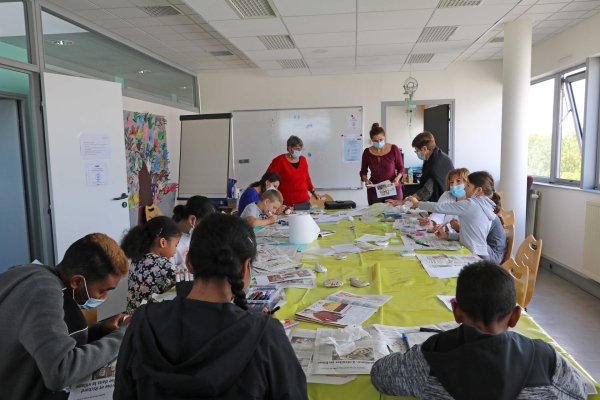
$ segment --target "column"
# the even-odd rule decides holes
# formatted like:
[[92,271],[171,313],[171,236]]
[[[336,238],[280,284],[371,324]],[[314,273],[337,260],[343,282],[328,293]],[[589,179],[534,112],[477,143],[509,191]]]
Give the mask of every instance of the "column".
[[515,224],[514,252],[525,238],[526,206],[527,194],[526,185],[528,150],[528,133],[527,129],[528,107],[531,73],[532,29],[531,20],[517,20],[504,24],[503,90],[502,107],[501,171],[500,186],[504,209],[515,211],[516,220]]

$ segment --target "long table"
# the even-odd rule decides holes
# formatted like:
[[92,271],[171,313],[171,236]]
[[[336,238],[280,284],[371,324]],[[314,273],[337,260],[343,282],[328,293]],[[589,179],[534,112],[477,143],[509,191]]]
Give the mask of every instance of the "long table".
[[[398,251],[379,250],[349,255],[342,261],[330,256],[302,255],[302,262],[312,267],[316,261],[327,267],[328,272],[317,274],[317,288],[309,290],[292,288],[286,289],[288,303],[276,314],[279,319],[287,318],[294,319],[294,314],[339,289],[326,288],[321,284],[324,280],[333,278],[344,281],[343,289],[358,294],[378,294],[393,295],[392,299],[378,310],[364,325],[379,324],[398,326],[417,326],[452,321],[454,316],[436,296],[441,295],[455,295],[456,279],[444,279],[430,278],[416,258],[408,258],[400,256]],[[309,398],[317,400],[358,399],[364,400],[386,398],[399,398],[382,395],[374,388],[368,375],[358,375],[355,380],[343,385],[308,384]],[[336,225],[321,225],[323,229],[335,230],[335,234],[317,240],[307,247],[329,247],[336,244],[353,243],[355,239],[367,233],[382,234],[386,231],[391,231],[391,223],[363,223],[357,220],[353,222],[343,221]],[[519,332],[531,338],[541,339],[551,344],[576,367],[594,382],[600,393],[600,387],[584,369],[527,313],[524,311],[516,328]],[[350,287],[349,280],[352,276],[370,282],[370,286],[363,288]],[[449,254],[468,254],[468,250],[464,248],[459,251],[417,251],[424,254],[444,253]],[[302,322],[295,328],[316,329],[323,326],[316,324]],[[403,244],[398,236],[389,246]],[[588,398],[600,400],[600,395],[595,395]],[[350,229],[351,224],[356,226],[355,230]]]

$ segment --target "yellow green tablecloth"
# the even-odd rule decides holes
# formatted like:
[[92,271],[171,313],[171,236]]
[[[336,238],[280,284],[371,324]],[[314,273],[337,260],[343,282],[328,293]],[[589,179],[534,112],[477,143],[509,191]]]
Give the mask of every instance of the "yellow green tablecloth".
[[[380,324],[396,326],[417,326],[454,320],[453,315],[437,297],[437,295],[455,295],[456,279],[444,279],[430,278],[416,258],[408,258],[400,256],[398,251],[379,250],[346,256],[345,260],[337,260],[330,256],[303,255],[302,262],[311,266],[317,261],[329,269],[326,273],[317,274],[317,288],[311,290],[290,288],[286,290],[288,302],[277,314],[278,319],[289,318],[294,320],[294,314],[337,290],[323,287],[321,282],[331,278],[343,280],[345,284],[343,289],[358,294],[363,293],[393,295],[392,299],[382,307],[363,325]],[[316,400],[351,399],[372,400],[380,399],[380,394],[373,388],[369,375],[357,375],[357,379],[344,385],[308,384],[309,397]],[[322,225],[322,229],[336,230],[336,234],[318,240],[307,247],[329,247],[337,244],[352,243],[354,239],[366,233],[383,234],[386,228],[390,231],[391,224],[379,223],[368,223],[343,221],[336,225]],[[552,339],[528,314],[524,312],[517,327],[518,331],[529,337],[542,339],[551,344],[563,355],[587,376],[592,379],[563,348]],[[370,286],[363,288],[355,288],[349,285],[349,280],[352,276],[370,282]],[[323,326],[302,321],[296,328],[315,329]],[[464,247],[461,251],[443,252],[450,254],[469,253]],[[403,245],[399,237],[389,245]],[[600,400],[600,394],[588,398]],[[425,251],[421,253],[440,253],[440,251]],[[351,224],[357,226],[354,231],[350,229]],[[389,398],[382,394],[381,398]],[[600,392],[600,386],[596,385]]]

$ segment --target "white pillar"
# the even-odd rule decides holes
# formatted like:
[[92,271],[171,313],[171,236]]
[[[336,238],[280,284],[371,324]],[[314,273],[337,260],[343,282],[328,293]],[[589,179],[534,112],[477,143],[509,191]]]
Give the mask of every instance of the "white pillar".
[[525,237],[526,207],[527,194],[526,185],[528,151],[528,136],[527,125],[531,71],[532,33],[532,23],[528,20],[517,20],[504,24],[503,90],[502,109],[501,171],[501,191],[504,209],[515,211],[516,220],[515,224],[514,252],[518,249]]

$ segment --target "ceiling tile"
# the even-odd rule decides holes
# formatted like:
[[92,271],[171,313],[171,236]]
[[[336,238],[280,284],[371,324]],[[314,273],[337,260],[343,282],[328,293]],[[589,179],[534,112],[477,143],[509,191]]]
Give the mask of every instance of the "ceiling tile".
[[448,52],[453,52],[464,51],[471,45],[472,41],[453,41],[433,43],[416,43],[411,53],[416,54]]
[[103,19],[113,19],[114,15],[102,9],[99,9],[95,10],[89,10],[75,11],[75,13],[91,21],[95,21]]
[[204,20],[208,21],[231,20],[239,20],[240,18],[230,5],[226,1],[220,0],[186,0],[187,4],[201,16]]
[[196,25],[173,25],[175,26],[170,26],[172,29],[179,33],[194,33],[205,32],[200,26]]
[[490,58],[490,55],[486,54],[482,54],[484,55],[474,55],[468,58],[468,61],[484,61]]
[[537,28],[537,27],[533,29],[533,33],[534,35],[545,34],[549,34],[553,33],[559,29],[560,28]]
[[141,28],[143,31],[147,33],[152,35],[167,34],[171,34],[176,33],[174,30],[167,26],[154,26],[152,27],[145,27]]
[[106,29],[119,28],[131,27],[132,25],[119,18],[115,18],[111,19],[101,20],[95,21],[96,24],[101,26]]
[[333,15],[306,16],[292,17],[286,17],[282,19],[291,34],[318,33],[341,32],[354,32],[356,29],[356,14],[337,14]]
[[298,59],[302,58],[302,56],[298,49],[284,49],[280,50],[273,50],[251,51],[245,51],[245,53],[248,57],[254,61],[266,61],[270,60],[293,59]]
[[587,12],[585,11],[577,11],[563,12],[561,11],[549,17],[548,20],[555,20],[570,19],[568,20],[576,19],[582,16]]
[[310,76],[311,74],[310,70],[308,69],[282,69],[280,70],[268,70],[267,72],[270,76],[275,77],[283,77],[304,76]]
[[357,56],[377,56],[407,54],[409,54],[411,50],[414,45],[413,43],[407,43],[405,44],[393,44],[377,45],[361,46],[357,46]]
[[216,31],[214,32],[210,32],[210,36],[213,38],[218,39],[223,39],[224,37],[217,32]]
[[[514,5],[519,4],[524,4],[521,2],[518,1],[520,0],[486,0],[485,3],[485,5],[499,4],[510,4]],[[534,4],[536,0],[530,0],[533,2],[530,4]]]
[[323,75],[338,74],[342,74],[355,73],[356,69],[353,65],[352,67],[336,67],[314,68],[310,68],[311,73],[314,75]]
[[175,33],[163,33],[161,34],[154,34],[153,36],[160,40],[165,42],[178,41],[184,41],[187,39],[186,38],[179,34]]
[[180,16],[173,16],[157,17],[157,19],[164,23],[168,25],[179,25],[194,24],[194,20],[193,22],[189,17],[182,15],[178,15]]
[[530,20],[535,22],[538,21],[542,21],[553,15],[553,13],[540,13],[536,14],[524,14],[517,18],[517,20]]
[[182,3],[183,4],[177,4],[176,7],[179,11],[187,15],[196,15],[196,12],[188,6]]
[[209,46],[201,46],[203,50],[211,52],[221,51],[225,51],[230,50],[226,47],[221,45],[211,45]]
[[345,58],[330,58],[314,59],[310,59],[306,60],[306,62],[310,68],[335,67],[354,67],[356,61],[354,57],[347,57]]
[[206,57],[210,57],[212,61],[213,57],[210,55],[211,54],[200,49],[195,49],[197,50],[186,50],[182,52],[195,59],[200,59],[201,62],[201,58]]
[[226,37],[243,37],[252,36],[271,35],[288,34],[288,32],[281,20],[277,18],[272,18],[270,19],[258,19],[238,20],[216,21],[212,21],[211,24],[217,31]]
[[[230,60],[232,61],[223,60],[223,62],[227,65],[240,65],[247,66],[247,65],[243,60],[239,60],[239,59],[237,60]],[[223,57],[218,57],[221,58]]]
[[368,73],[389,72],[398,72],[402,68],[403,64],[391,64],[389,65],[359,65],[355,68],[357,73]]
[[159,6],[170,5],[169,1],[163,0],[129,0],[137,6]]
[[205,31],[210,32],[214,32],[215,30],[212,26],[207,23],[199,23],[196,21]]
[[361,56],[357,57],[357,65],[382,65],[399,64],[403,64],[406,60],[408,53],[404,55],[375,56]]
[[[199,57],[193,57],[196,58],[199,62],[206,63],[204,62],[218,61],[216,58],[210,55],[209,56]],[[209,54],[208,52],[207,54]]]
[[51,2],[60,6],[70,11],[88,10],[97,9],[99,8],[97,6],[87,1],[77,0],[51,0]]
[[400,0],[402,1],[394,0],[358,0],[358,12],[396,11],[399,10],[424,9],[432,9],[437,7],[439,0]]
[[586,19],[591,17],[595,15],[600,12],[600,9],[595,9],[597,10],[592,10],[583,15],[582,14],[582,18]]
[[574,26],[584,21],[583,19],[577,19],[572,21],[571,21],[565,26],[569,27]]
[[209,33],[205,32],[194,32],[190,33],[181,33],[181,35],[188,39],[200,40],[201,39],[212,39],[212,38]]
[[138,8],[132,7],[134,8],[127,8],[111,9],[110,11],[115,15],[120,18],[126,19],[129,18],[151,18],[151,16],[140,9]]
[[333,14],[352,13],[356,13],[356,0],[277,0],[273,0],[278,12],[282,17],[291,16],[314,15]]
[[165,41],[165,45],[166,44],[174,48],[179,50],[190,49],[190,51],[193,49],[198,49],[198,48],[195,44],[190,41],[184,40],[180,41]]
[[398,27],[407,28],[421,28],[426,25],[434,10],[432,9],[425,9],[421,10],[394,11],[380,12],[358,13],[358,31],[376,31],[397,29]]
[[562,2],[564,3],[542,4],[537,4],[533,6],[524,13],[528,14],[549,13],[554,13],[558,11],[566,5],[568,3]]
[[88,0],[92,3],[102,8],[107,9],[114,8],[135,7],[135,4],[132,3],[126,0]]
[[239,38],[230,38],[230,42],[234,44],[238,48],[243,51],[250,50],[267,50],[266,47],[258,37],[243,37]]
[[272,70],[283,69],[281,65],[276,61],[272,60],[265,60],[261,61],[256,61],[255,63],[257,66],[266,70]]
[[431,60],[432,63],[445,62],[451,62],[456,60],[461,54],[460,52],[456,52],[452,53],[436,53],[432,59]]
[[422,31],[422,28],[416,28],[412,29],[404,29],[390,30],[372,31],[358,32],[357,37],[357,45],[380,45],[387,44],[410,43],[415,43]]
[[355,57],[355,46],[340,46],[338,47],[331,47],[323,48],[325,47],[313,48],[304,48],[300,50],[305,59],[330,58]]
[[455,32],[450,38],[450,40],[475,40],[485,33],[489,30],[490,26],[489,24],[485,25],[475,25],[459,26]]
[[430,26],[449,26],[494,24],[510,11],[513,6],[512,4],[496,4],[494,5],[482,5],[474,7],[461,7],[436,9],[431,19],[428,24]]
[[467,59],[468,55],[464,54],[462,55],[459,57],[458,57],[456,61],[458,62],[463,61],[465,61]]
[[149,18],[126,18],[126,21],[131,24],[137,27],[161,26],[162,26],[163,24],[155,18],[147,17]]
[[578,2],[573,2],[565,6],[561,11],[589,11],[596,8],[600,5],[600,1],[576,1]]
[[565,26],[571,21],[569,20],[548,20],[540,22],[537,26],[536,24],[536,28],[556,28],[556,27],[560,28]]
[[531,7],[530,5],[520,5],[513,7],[511,10],[507,15],[521,15]]
[[353,32],[343,32],[341,33],[334,33],[312,34],[294,35],[293,38],[298,47],[303,48],[313,48],[323,46],[323,47],[346,46],[351,46],[355,45],[356,34]]
[[199,40],[193,39],[192,42],[197,45],[202,47],[207,46],[219,46],[222,44],[215,39],[197,39]]
[[215,39],[211,38],[212,40],[216,40],[221,44],[226,45],[230,45],[231,43],[226,39]]
[[129,27],[125,28],[115,28],[111,29],[111,31],[122,36],[126,37],[130,35],[144,35],[145,37],[145,33],[139,29],[134,27]]
[[404,64],[402,71],[408,72],[411,71],[424,71],[439,70],[443,70],[450,66],[451,62],[434,63],[430,62],[431,63],[417,64]]

